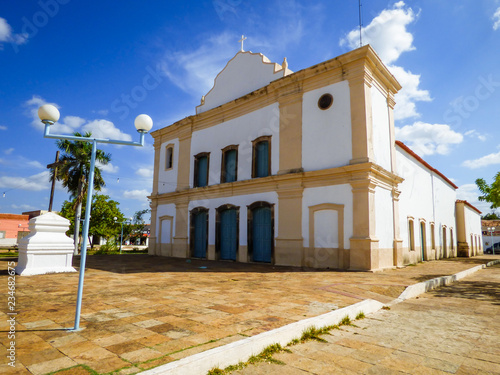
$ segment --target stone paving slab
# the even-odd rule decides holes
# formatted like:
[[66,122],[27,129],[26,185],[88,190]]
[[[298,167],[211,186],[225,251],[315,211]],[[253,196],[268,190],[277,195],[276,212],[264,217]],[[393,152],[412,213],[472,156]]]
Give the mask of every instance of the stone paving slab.
[[344,374],[500,374],[500,263],[486,269],[481,270],[450,286],[440,288],[399,304],[392,306],[390,310],[381,310],[364,319],[355,322],[355,327],[345,327],[322,336],[327,342],[311,341],[288,348],[292,351],[274,355],[275,359],[282,361],[284,365],[261,363],[230,373],[234,375],[248,375],[315,374],[319,375]]
[[[494,256],[426,262],[415,266],[375,273],[323,271],[266,265],[151,257],[146,255],[88,256],[82,307],[81,332],[69,332],[64,329],[73,328],[78,275],[74,273],[16,277],[16,367],[9,367],[6,355],[0,356],[0,374],[45,374],[75,366],[66,373],[84,374],[89,372],[129,374],[161,365],[190,355],[353,304],[368,298],[385,303],[399,296],[408,285],[439,276],[450,275],[499,257]],[[0,259],[0,294],[5,300],[0,303],[0,351],[5,354],[9,346],[7,314],[7,262],[13,259]],[[74,267],[78,267],[79,259],[75,258]]]

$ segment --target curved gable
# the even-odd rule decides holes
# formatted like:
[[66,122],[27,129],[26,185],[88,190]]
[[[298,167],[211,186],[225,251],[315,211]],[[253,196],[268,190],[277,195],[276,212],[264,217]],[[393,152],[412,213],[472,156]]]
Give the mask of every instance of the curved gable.
[[196,113],[198,114],[226,103],[267,85],[271,82],[292,73],[287,67],[286,57],[284,61],[284,66],[270,62],[268,58],[261,53],[243,52],[240,51],[231,59],[215,79],[213,88],[203,97],[200,105],[196,107]]

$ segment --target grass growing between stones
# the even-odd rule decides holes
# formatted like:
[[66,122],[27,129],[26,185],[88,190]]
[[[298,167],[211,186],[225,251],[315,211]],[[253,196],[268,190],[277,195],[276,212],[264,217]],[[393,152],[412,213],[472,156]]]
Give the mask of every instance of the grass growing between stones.
[[229,366],[224,369],[215,368],[209,371],[206,375],[225,375],[230,373],[244,368],[251,364],[255,364],[261,362],[273,363],[275,364],[284,365],[284,363],[272,357],[274,354],[286,351],[290,353],[290,350],[282,347],[280,344],[276,343],[265,348],[260,354],[252,356],[245,362],[239,362],[238,364]]
[[[284,365],[285,363],[274,358],[273,355],[277,353],[286,352],[290,353],[292,352],[288,347],[314,340],[321,342],[328,342],[320,335],[330,334],[330,331],[336,329],[340,329],[341,326],[353,326],[352,321],[347,314],[337,325],[331,325],[319,328],[312,326],[304,330],[301,337],[294,339],[284,347],[283,347],[278,343],[266,347],[260,354],[251,357],[245,362],[239,362],[238,364],[229,366],[224,369],[214,368],[207,373],[207,375],[228,375],[232,372],[245,368],[249,365],[261,362],[273,363],[275,364]],[[365,318],[365,313],[359,312],[355,319],[357,320]]]

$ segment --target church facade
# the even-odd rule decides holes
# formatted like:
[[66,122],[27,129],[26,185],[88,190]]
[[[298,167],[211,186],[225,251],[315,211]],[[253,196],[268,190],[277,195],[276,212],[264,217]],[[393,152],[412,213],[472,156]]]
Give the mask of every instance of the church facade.
[[262,54],[240,51],[215,78],[214,86],[203,98],[194,115],[153,132],[155,152],[153,190],[150,197],[152,211],[149,253],[153,255],[255,262],[308,267],[362,270],[376,270],[458,255],[471,256],[482,252],[480,212],[465,201],[456,201],[456,185],[395,138],[393,112],[395,94],[402,88],[369,45],[295,73],[289,70],[285,59],[282,65],[272,63]]

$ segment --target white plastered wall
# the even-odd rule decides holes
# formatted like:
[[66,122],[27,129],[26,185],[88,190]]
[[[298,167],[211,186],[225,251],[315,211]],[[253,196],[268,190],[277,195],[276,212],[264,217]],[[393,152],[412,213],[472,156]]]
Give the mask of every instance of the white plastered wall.
[[[176,191],[177,185],[178,168],[179,148],[179,142],[178,138],[176,138],[162,143],[160,149],[160,161],[158,169],[158,193],[160,194],[172,192]],[[166,149],[167,145],[173,145],[173,166],[170,170],[165,170],[166,164]]]
[[176,209],[175,204],[171,203],[172,204],[163,204],[158,206],[157,209],[156,230],[158,241],[158,243],[161,243],[161,238],[158,238],[159,237],[161,237],[160,226],[161,221],[160,218],[164,216],[171,216],[173,219],[173,226],[171,236],[174,237],[176,232],[175,231],[175,221]]
[[450,244],[450,229],[453,229],[453,246],[456,250],[456,229],[455,208],[456,194],[455,189],[441,177],[423,165],[408,153],[396,146],[396,151],[398,175],[405,179],[399,186],[400,193],[399,206],[400,234],[403,244],[403,248],[409,249],[408,217],[412,217],[414,221],[414,240],[416,248],[420,248],[421,241],[420,226],[421,221],[425,221],[426,239],[426,247],[431,250],[431,222],[435,227],[435,245],[440,248],[443,244],[442,227],[446,225],[447,241],[448,248]]
[[390,129],[388,109],[387,99],[384,96],[375,86],[371,86],[372,106],[373,141],[373,146],[375,162],[387,170],[391,172],[391,152]]
[[[210,152],[209,169],[209,185],[220,184],[220,179],[222,154],[221,150],[227,146],[232,145],[238,145],[238,162],[237,181],[251,179],[252,167],[252,141],[261,136],[271,136],[271,173],[276,174],[279,168],[279,108],[278,103],[276,103],[220,124],[193,133],[191,145],[191,171],[194,171],[194,156],[202,152]],[[193,172],[190,172],[190,186],[193,186]]]
[[[203,207],[209,209],[209,221],[208,244],[211,245],[215,245],[216,223],[216,209],[222,205],[229,204],[239,207],[239,245],[247,245],[247,206],[255,202],[262,201],[275,205],[274,208],[274,237],[278,238],[278,194],[275,192],[268,192],[266,193],[232,196],[221,198],[198,200],[191,201],[188,206],[189,212],[196,207]],[[188,238],[190,235],[189,230],[188,232]]]
[[[465,215],[466,237],[468,242],[472,241],[471,240],[471,234],[479,239],[474,242],[474,248],[476,248],[476,254],[481,250],[479,249],[483,244],[482,238],[481,218],[480,214],[469,206],[465,205]],[[468,246],[471,246],[470,242]]]
[[[272,63],[263,55],[259,53],[252,53],[248,52],[239,52],[228,63],[215,79],[213,88],[206,94],[204,104],[197,107],[197,113],[201,113],[240,97],[267,85],[271,82],[284,76],[284,72],[279,64]],[[287,74],[292,73],[288,69]]]
[[376,236],[379,241],[379,248],[384,249],[393,249],[394,234],[393,207],[392,193],[391,191],[380,187],[375,187],[375,228]]
[[[443,246],[444,241],[443,238],[443,232],[442,228],[446,225],[446,234],[447,238],[446,240],[447,248],[453,247],[453,248],[456,253],[457,248],[456,217],[455,211],[456,193],[455,189],[439,176],[433,173],[434,202],[435,210],[435,214],[436,246]],[[450,229],[453,229],[453,243],[450,242]]]
[[[351,111],[349,85],[347,81],[340,82],[304,93],[302,107],[302,165],[305,171],[319,170],[347,165],[352,158],[351,124],[350,109]],[[318,106],[318,101],[321,96],[327,93],[331,94],[334,100],[332,106],[325,110],[321,110]]]
[[[302,226],[303,246],[309,248],[309,207],[326,203],[336,204],[344,206],[344,240],[343,249],[350,249],[350,239],[353,234],[353,206],[352,187],[348,184],[321,187],[309,188],[304,189],[302,203]],[[331,238],[327,228],[320,225],[319,229],[315,226],[315,230],[320,238]],[[320,247],[329,247],[325,244],[316,244]]]

